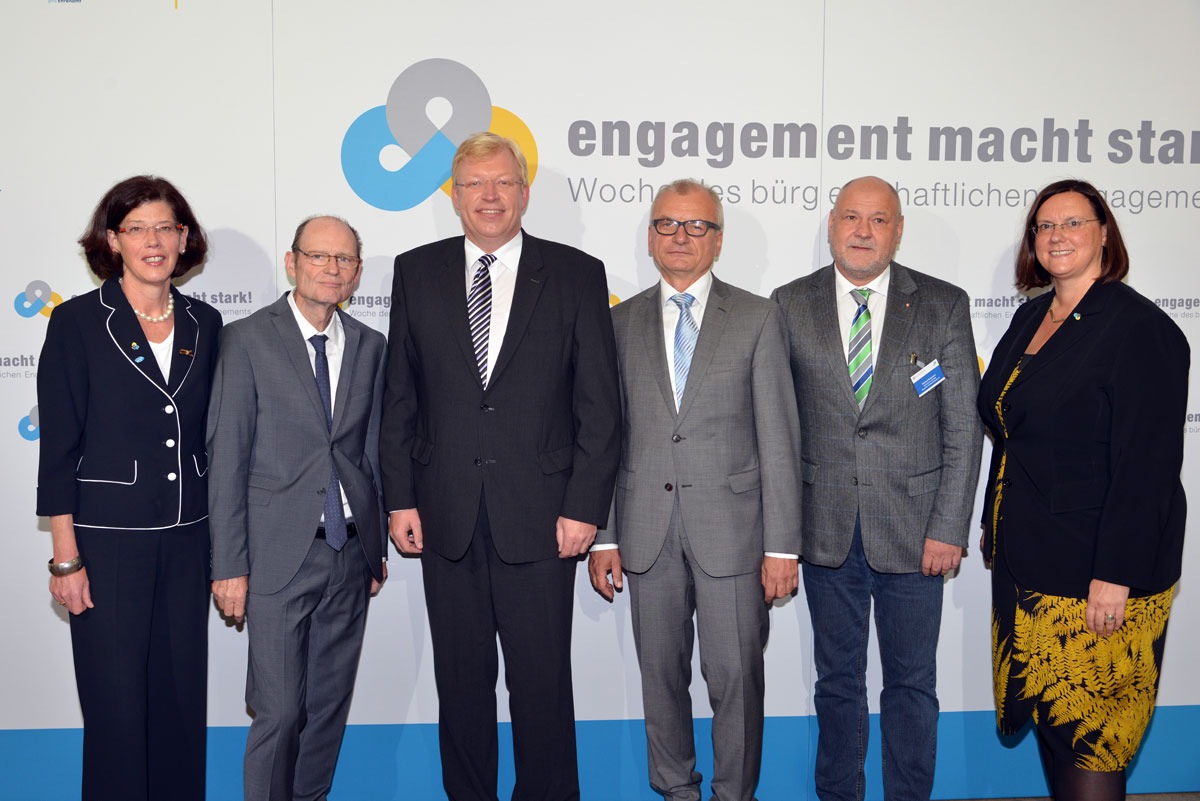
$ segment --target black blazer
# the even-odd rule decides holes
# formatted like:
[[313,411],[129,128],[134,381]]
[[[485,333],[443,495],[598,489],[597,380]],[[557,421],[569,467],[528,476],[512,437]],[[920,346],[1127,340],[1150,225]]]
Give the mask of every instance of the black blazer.
[[557,556],[555,525],[559,516],[605,526],[612,496],[620,448],[620,415],[616,353],[603,263],[576,249],[525,234],[509,321],[487,389],[482,387],[469,334],[462,235],[423,246],[396,257],[380,452],[386,510],[418,508],[426,546],[452,560],[465,553],[474,531],[481,493],[486,487],[486,504],[494,545],[505,562],[523,563]]
[[1005,440],[994,404],[1049,307],[1053,291],[1029,301],[1017,310],[982,380],[978,407],[994,443],[984,514],[985,554],[992,553],[992,513],[996,477],[1002,452],[1006,455],[999,547],[1014,577],[1025,587],[1047,594],[1086,598],[1092,578],[1131,587],[1131,596],[1149,595],[1170,588],[1180,577],[1186,508],[1181,472],[1190,354],[1187,339],[1171,319],[1156,306],[1123,283],[1095,284],[1039,352],[1028,360],[1004,399]]
[[41,515],[73,514],[75,526],[154,530],[190,523],[207,518],[205,421],[222,317],[213,307],[171,289],[175,305],[173,353],[169,381],[164,379],[140,325],[115,278],[96,290],[65,302],[53,310],[39,362],[37,383],[41,433],[36,514]]

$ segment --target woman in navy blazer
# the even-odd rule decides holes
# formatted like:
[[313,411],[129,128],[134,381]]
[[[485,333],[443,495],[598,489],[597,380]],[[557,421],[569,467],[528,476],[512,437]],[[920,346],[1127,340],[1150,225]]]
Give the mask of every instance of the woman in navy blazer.
[[1057,800],[1125,798],[1125,772],[1153,712],[1173,587],[1180,576],[1186,505],[1180,477],[1190,354],[1186,338],[1164,311],[1123,283],[1129,260],[1117,225],[1102,195],[1087,182],[1070,180],[1053,183],[1040,192],[1027,216],[1024,241],[1018,252],[1016,284],[1024,290],[1051,285],[1053,290],[1026,302],[1015,314],[982,380],[978,407],[994,441],[984,518],[983,553],[993,567],[993,664],[998,727],[1013,734],[1032,717],[1052,794]]
[[81,242],[90,267],[105,283],[97,290],[62,303],[51,315],[39,365],[38,402],[42,420],[36,513],[49,517],[53,543],[50,592],[70,613],[74,666],[84,723],[83,800],[204,799],[205,775],[208,567],[206,413],[221,321],[216,309],[179,293],[170,282],[204,261],[207,238],[182,195],[165,179],[140,175],[115,185],[99,203]]

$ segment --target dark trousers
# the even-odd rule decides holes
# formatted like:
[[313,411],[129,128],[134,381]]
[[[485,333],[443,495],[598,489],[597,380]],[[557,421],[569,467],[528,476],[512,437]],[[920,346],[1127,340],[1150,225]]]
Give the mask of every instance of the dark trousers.
[[503,652],[512,723],[516,780],[512,801],[570,801],[579,798],[570,645],[576,559],[550,559],[510,565],[500,559],[492,542],[486,507],[481,498],[477,527],[465,556],[451,561],[426,548],[421,560],[439,700],[439,736],[444,788],[450,801],[497,801],[498,743],[495,687],[498,675],[497,635]]
[[84,723],[82,801],[204,801],[205,795],[208,582],[209,540],[207,520],[159,532],[76,528],[77,543],[87,569],[94,607],[70,619],[76,679]]

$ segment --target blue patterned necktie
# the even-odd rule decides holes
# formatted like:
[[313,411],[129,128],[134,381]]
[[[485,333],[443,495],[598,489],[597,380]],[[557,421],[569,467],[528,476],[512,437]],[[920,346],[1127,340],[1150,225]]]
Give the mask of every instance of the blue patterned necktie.
[[676,326],[674,340],[674,364],[677,410],[681,404],[699,331],[697,324],[690,309],[696,298],[686,293],[680,293],[669,298],[679,309],[679,318]]
[[868,301],[871,289],[853,289],[850,293],[858,305],[851,324],[848,351],[848,367],[856,400],[861,410],[869,393],[872,381],[873,369],[871,325],[871,316],[868,307]]
[[473,278],[468,297],[468,316],[472,342],[481,381],[486,388],[488,381],[488,345],[491,317],[492,287],[489,270],[490,265],[496,261],[495,254],[485,254],[477,261],[478,267]]
[[[347,525],[343,508],[337,469],[335,463],[331,469],[331,473],[324,500],[324,525],[327,545],[337,551],[342,550],[347,541]],[[332,428],[332,417],[331,384],[326,346],[327,336],[323,334],[317,334],[308,339],[315,349],[315,378],[324,407],[327,427],[331,432]]]

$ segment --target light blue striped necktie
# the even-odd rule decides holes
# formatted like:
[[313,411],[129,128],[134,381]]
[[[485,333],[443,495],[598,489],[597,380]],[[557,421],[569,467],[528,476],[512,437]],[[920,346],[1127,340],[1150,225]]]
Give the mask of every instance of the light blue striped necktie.
[[856,400],[861,410],[869,393],[872,381],[873,367],[871,325],[871,315],[867,305],[871,289],[853,289],[850,293],[858,305],[851,324],[848,351],[848,367]]
[[688,293],[680,293],[669,298],[679,309],[679,318],[676,326],[674,340],[674,364],[677,410],[681,404],[699,331],[697,324],[690,309],[696,299]]

